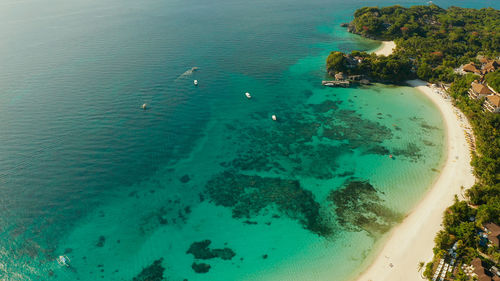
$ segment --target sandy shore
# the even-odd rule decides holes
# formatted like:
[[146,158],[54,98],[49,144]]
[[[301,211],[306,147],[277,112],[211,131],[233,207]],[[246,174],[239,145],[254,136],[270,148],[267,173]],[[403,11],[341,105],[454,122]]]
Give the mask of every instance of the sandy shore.
[[382,55],[387,56],[393,53],[394,48],[395,50],[396,44],[393,42],[395,41],[381,41],[382,45],[378,48],[372,52],[378,55]]
[[437,232],[441,229],[442,215],[445,209],[452,204],[455,194],[461,195],[461,186],[468,188],[473,185],[475,179],[471,172],[469,148],[464,135],[464,127],[468,126],[466,118],[456,109],[452,105],[449,99],[446,99],[429,87],[422,80],[411,80],[409,84],[419,90],[433,101],[441,111],[447,129],[447,158],[439,177],[423,199],[402,223],[393,229],[381,251],[369,268],[355,280],[360,281],[402,281],[423,280],[417,269],[418,263],[422,261],[427,262],[431,260],[433,255],[432,250],[434,244],[433,240]]

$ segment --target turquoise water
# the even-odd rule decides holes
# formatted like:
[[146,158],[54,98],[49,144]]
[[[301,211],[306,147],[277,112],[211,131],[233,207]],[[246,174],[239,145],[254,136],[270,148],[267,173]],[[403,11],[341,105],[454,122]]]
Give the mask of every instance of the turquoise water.
[[[378,44],[347,33],[338,24],[348,20],[354,10],[367,2],[278,0],[253,2],[231,1],[116,1],[43,1],[1,2],[0,131],[0,279],[5,280],[134,280],[159,280],[159,275],[170,280],[347,280],[362,269],[376,242],[416,204],[437,175],[443,159],[444,144],[443,125],[438,111],[431,102],[411,88],[379,85],[363,88],[337,89],[321,87],[325,59],[330,50],[374,49]],[[209,239],[211,244],[194,254],[186,253],[193,243]],[[71,259],[71,268],[60,267],[54,259],[63,253]],[[211,265],[207,273],[195,273],[192,263]],[[368,4],[414,4],[406,1],[373,1]],[[254,96],[249,101],[243,94],[248,91]],[[139,109],[144,102],[149,105],[148,111]],[[199,71],[186,73],[194,65]],[[480,5],[497,5],[493,0]],[[199,80],[199,86],[194,88],[193,79]],[[478,5],[471,0],[462,5]]]

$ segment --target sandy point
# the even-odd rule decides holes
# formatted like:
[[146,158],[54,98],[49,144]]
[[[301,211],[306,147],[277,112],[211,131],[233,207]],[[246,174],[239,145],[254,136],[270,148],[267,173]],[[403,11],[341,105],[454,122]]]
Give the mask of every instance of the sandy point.
[[447,154],[445,163],[438,178],[419,204],[414,208],[401,224],[394,228],[372,264],[355,280],[360,281],[422,281],[422,272],[418,272],[418,262],[428,262],[432,259],[435,235],[441,228],[443,213],[447,207],[452,204],[456,194],[460,196],[462,186],[469,189],[475,182],[470,163],[470,150],[464,134],[464,127],[468,127],[467,120],[460,111],[453,106],[450,99],[439,93],[420,80],[413,80],[407,82],[434,102],[440,111],[446,127],[447,145]]
[[377,55],[381,55],[388,56],[393,53],[393,52],[396,47],[396,45],[394,41],[382,41],[380,47],[379,47],[371,52],[375,53]]

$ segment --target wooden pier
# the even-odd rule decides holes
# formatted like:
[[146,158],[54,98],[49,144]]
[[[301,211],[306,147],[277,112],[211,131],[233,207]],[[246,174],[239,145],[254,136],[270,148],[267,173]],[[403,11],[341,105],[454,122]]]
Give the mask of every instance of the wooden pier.
[[333,87],[349,87],[350,85],[350,81],[344,80],[331,80],[329,81],[322,81],[322,85],[324,86]]

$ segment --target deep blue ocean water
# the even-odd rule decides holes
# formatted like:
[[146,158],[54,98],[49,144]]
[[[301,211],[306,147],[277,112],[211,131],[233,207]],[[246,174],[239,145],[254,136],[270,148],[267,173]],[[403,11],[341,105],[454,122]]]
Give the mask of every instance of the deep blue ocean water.
[[[444,156],[444,138],[440,116],[433,104],[411,88],[378,85],[366,88],[334,89],[321,87],[326,57],[331,50],[376,49],[378,43],[349,34],[338,24],[349,21],[354,10],[365,5],[426,4],[413,1],[226,1],[116,0],[94,1],[29,0],[0,2],[0,196],[0,280],[129,280],[149,274],[171,280],[348,280],[363,268],[373,253],[373,245],[416,204],[437,175]],[[498,0],[486,1],[433,1],[439,5],[500,7]],[[208,240],[212,243],[197,254],[186,253],[193,243]],[[64,254],[71,259],[71,268],[59,267],[55,258]],[[195,273],[192,263],[211,265],[208,273]],[[249,101],[243,94],[248,91],[254,96]],[[192,73],[185,72],[195,66],[200,69]],[[143,103],[148,103],[148,110],[139,109]],[[221,253],[235,256],[216,257]]]

